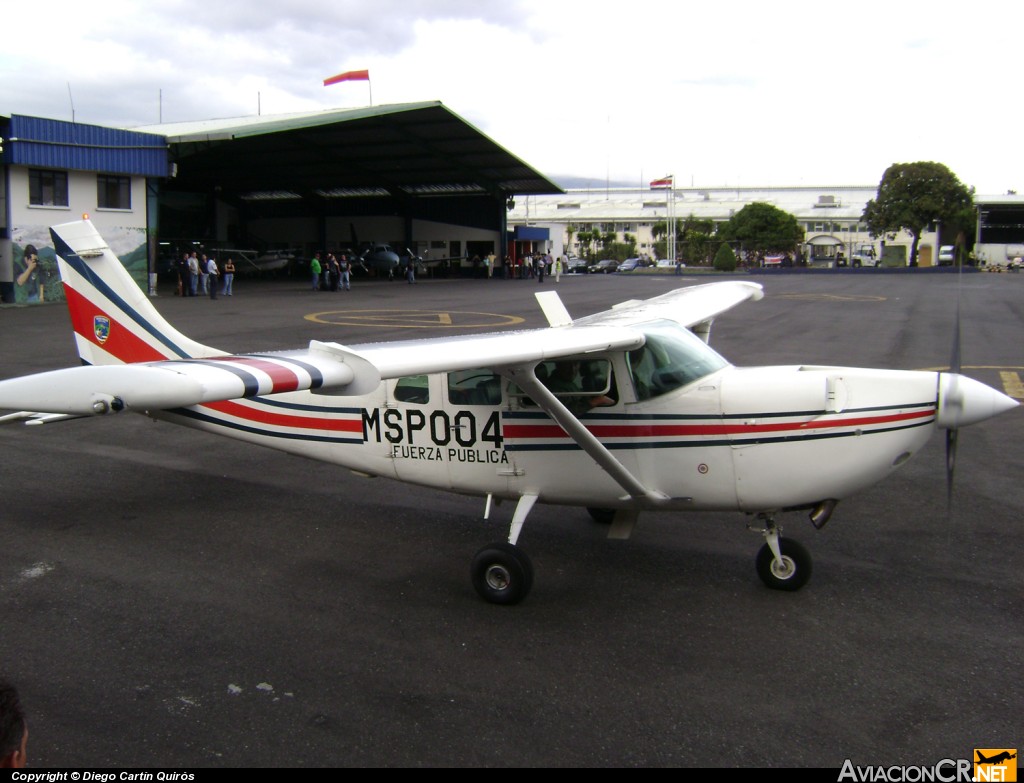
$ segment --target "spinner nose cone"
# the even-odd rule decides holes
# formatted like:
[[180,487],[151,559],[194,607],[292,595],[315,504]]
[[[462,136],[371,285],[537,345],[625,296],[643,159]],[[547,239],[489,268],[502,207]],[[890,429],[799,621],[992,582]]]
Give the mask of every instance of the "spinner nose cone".
[[955,373],[939,373],[939,400],[937,422],[939,427],[953,429],[983,421],[1017,407],[1019,403],[1012,398],[974,379]]

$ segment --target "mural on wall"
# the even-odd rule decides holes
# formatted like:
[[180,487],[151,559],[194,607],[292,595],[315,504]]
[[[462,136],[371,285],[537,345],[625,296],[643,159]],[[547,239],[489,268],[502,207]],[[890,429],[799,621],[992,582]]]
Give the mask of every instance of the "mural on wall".
[[[16,227],[12,233],[12,247],[15,302],[21,304],[64,301],[65,297],[58,269],[55,251],[52,245],[48,226],[40,225]],[[148,271],[146,230],[138,227],[104,227],[101,232],[108,245],[143,290],[148,290]]]

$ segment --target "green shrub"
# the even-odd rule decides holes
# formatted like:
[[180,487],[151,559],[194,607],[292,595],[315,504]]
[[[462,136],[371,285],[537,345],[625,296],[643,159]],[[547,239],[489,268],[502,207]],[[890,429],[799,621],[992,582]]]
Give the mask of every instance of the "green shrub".
[[735,271],[737,264],[736,256],[728,244],[722,243],[719,247],[715,255],[713,263],[715,269],[719,271],[728,272]]

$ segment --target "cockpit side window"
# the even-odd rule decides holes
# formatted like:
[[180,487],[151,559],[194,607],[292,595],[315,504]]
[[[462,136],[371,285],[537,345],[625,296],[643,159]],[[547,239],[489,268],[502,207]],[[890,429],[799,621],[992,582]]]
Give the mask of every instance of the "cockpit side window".
[[726,361],[689,330],[673,322],[661,321],[643,326],[646,344],[626,354],[637,400],[642,401],[662,395],[687,385],[728,365]]
[[456,405],[484,405],[493,406],[501,404],[501,377],[489,370],[483,369],[466,370],[449,372],[447,376],[448,398],[450,403]]
[[399,378],[395,385],[393,394],[396,401],[409,402],[419,404],[428,404],[430,399],[428,379],[428,375],[419,375]]

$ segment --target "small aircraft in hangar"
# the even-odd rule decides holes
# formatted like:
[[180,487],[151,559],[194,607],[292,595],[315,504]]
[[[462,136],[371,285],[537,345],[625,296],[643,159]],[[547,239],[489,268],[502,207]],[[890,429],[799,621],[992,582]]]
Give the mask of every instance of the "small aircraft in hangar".
[[379,277],[393,278],[399,270],[401,263],[398,253],[393,250],[390,245],[381,243],[373,243],[364,247],[350,260]]
[[838,502],[886,478],[923,446],[936,429],[946,429],[950,474],[958,429],[1014,408],[1017,401],[956,371],[901,371],[824,366],[734,367],[707,345],[713,319],[741,302],[762,298],[761,286],[740,280],[691,286],[574,321],[552,291],[537,295],[550,326],[538,330],[348,346],[315,340],[302,350],[233,356],[191,340],[163,319],[88,220],[51,228],[82,366],[0,381],[0,408],[18,411],[2,418],[37,423],[129,411],[344,466],[355,471],[486,498],[485,518],[496,500],[516,501],[507,539],[481,548],[471,563],[472,582],[483,599],[500,604],[517,603],[527,595],[534,579],[531,561],[517,543],[536,502],[587,507],[595,518],[610,522],[610,535],[625,538],[641,511],[737,511],[747,515],[766,540],[756,559],[756,571],[769,588],[798,590],[811,575],[811,557],[798,541],[780,536],[777,516],[804,509],[818,529],[826,523]]

